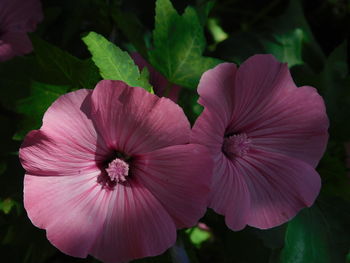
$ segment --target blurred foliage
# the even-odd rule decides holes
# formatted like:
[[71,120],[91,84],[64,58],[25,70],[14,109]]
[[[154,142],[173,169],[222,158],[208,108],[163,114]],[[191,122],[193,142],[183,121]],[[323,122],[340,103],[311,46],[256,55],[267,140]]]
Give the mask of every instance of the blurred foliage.
[[186,234],[187,233],[192,244],[193,244],[198,248],[200,248],[203,242],[207,241],[208,240],[212,237],[212,235],[209,228],[208,229],[204,229],[199,225],[204,223],[199,223],[197,226],[186,230]]
[[[209,210],[201,221],[209,227],[210,232],[195,228],[179,231],[179,239],[175,246],[158,257],[141,259],[134,262],[161,262],[246,263],[339,263],[350,262],[350,170],[345,161],[348,157],[343,144],[350,142],[350,91],[349,58],[350,4],[345,0],[289,0],[219,0],[215,1],[195,0],[189,1],[149,0],[44,0],[43,4],[45,19],[31,36],[34,48],[33,54],[0,63],[0,120],[2,124],[0,131],[0,252],[4,263],[55,263],[100,262],[91,257],[84,259],[76,259],[63,254],[48,242],[43,231],[33,226],[27,216],[23,206],[22,193],[24,172],[19,163],[17,153],[22,139],[29,130],[39,128],[45,111],[59,95],[81,88],[92,89],[101,78],[121,79],[131,84],[150,89],[147,70],[140,72],[126,52],[137,51],[171,82],[183,86],[178,102],[193,124],[203,108],[197,103],[198,96],[195,90],[202,72],[223,61],[229,61],[239,64],[251,55],[259,53],[271,53],[281,61],[287,62],[297,86],[312,85],[324,97],[330,121],[330,141],[326,152],[317,169],[322,178],[323,185],[321,193],[313,207],[303,210],[290,222],[270,230],[261,230],[248,227],[238,232],[229,231],[222,217]],[[122,68],[131,75],[119,74],[115,69]]]

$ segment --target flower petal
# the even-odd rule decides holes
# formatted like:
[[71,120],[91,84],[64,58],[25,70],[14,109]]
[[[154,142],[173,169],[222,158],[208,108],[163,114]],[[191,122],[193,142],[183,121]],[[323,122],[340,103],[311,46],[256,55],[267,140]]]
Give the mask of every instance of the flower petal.
[[235,64],[229,63],[221,63],[213,69],[206,71],[202,76],[198,88],[198,92],[200,96],[199,103],[205,107],[204,110],[197,119],[192,129],[191,136],[191,142],[202,144],[208,147],[213,154],[215,159],[216,158],[221,155],[221,150],[224,139],[226,129],[231,119],[233,106],[232,101],[232,97],[231,95],[234,89],[235,74],[237,69]]
[[97,168],[97,162],[102,161],[108,153],[108,151],[102,140],[98,140],[98,136],[92,122],[87,116],[85,112],[88,112],[90,107],[88,99],[91,91],[87,90],[79,90],[62,96],[53,103],[44,115],[42,129],[30,132],[26,137],[20,149],[20,158],[22,165],[29,174],[40,175],[75,175],[81,173],[95,171]]
[[133,259],[160,254],[176,242],[176,229],[173,221],[159,202],[152,194],[135,180],[130,180],[128,185],[117,184],[115,190],[106,189],[96,182],[99,172],[74,176],[55,176],[49,177],[26,175],[24,183],[24,203],[29,217],[34,225],[47,231],[47,237],[53,245],[66,254],[78,257],[85,257],[90,254],[106,262],[125,262]]
[[12,31],[31,32],[35,30],[36,24],[42,20],[43,16],[41,4],[41,0],[28,0],[24,1],[16,0],[0,0],[0,14],[1,24],[3,31]]
[[249,155],[237,159],[237,167],[242,173],[241,175],[246,182],[250,193],[250,213],[246,224],[262,229],[274,227],[283,223],[289,220],[296,215],[299,210],[307,206],[311,206],[318,195],[321,185],[320,177],[313,167],[303,161],[275,153],[252,150]]
[[226,122],[223,115],[219,115],[214,113],[211,109],[205,108],[201,115],[197,119],[192,129],[190,139],[190,143],[196,143],[201,144],[207,146],[212,153],[214,158],[216,158],[222,154],[222,147],[227,123]]
[[199,101],[200,104],[209,109],[212,113],[216,113],[227,124],[231,120],[233,105],[233,98],[232,94],[235,87],[234,86],[237,68],[235,64],[231,63],[222,63],[212,69],[205,72],[202,76],[200,80],[198,88],[198,92],[200,96]]
[[221,96],[233,96],[233,114],[231,120],[232,125],[231,129],[237,132],[237,131],[246,130],[247,127],[254,126],[256,119],[258,119],[262,111],[269,107],[271,104],[276,103],[275,97],[281,90],[292,89],[296,87],[290,75],[287,65],[280,63],[271,55],[255,55],[246,60],[237,70],[236,77],[234,84],[234,88],[232,91]]
[[241,230],[246,226],[249,214],[250,206],[250,195],[249,190],[242,174],[242,172],[237,165],[229,160],[222,154],[222,155],[217,161],[215,165],[210,198],[209,207],[214,209],[215,212],[226,216],[225,220],[228,227],[234,230]]
[[206,210],[211,181],[212,169],[212,160],[209,152],[204,146],[192,144],[168,147],[135,157],[135,176],[159,201],[168,212],[176,223],[176,227],[190,227],[196,224],[199,219],[203,216]]
[[182,109],[169,99],[161,98],[147,92],[143,89],[138,87],[130,87],[120,81],[102,80],[96,87],[92,95],[93,112],[92,114],[96,127],[108,143],[110,147],[129,155],[144,153],[168,146],[189,143],[190,125]]
[[11,32],[7,32],[1,36],[0,43],[0,61],[5,61],[17,55],[23,55],[28,53],[32,51],[33,48],[30,40],[26,33],[22,32],[13,32],[9,31]]
[[103,229],[99,234],[91,250],[91,254],[104,262],[110,263],[125,262],[133,259],[150,256],[154,256],[162,253],[176,242],[176,229],[173,221],[156,198],[138,182],[137,178],[129,179],[129,184],[125,186],[119,184],[108,201],[107,216]]
[[78,257],[86,257],[94,241],[101,230],[105,219],[107,210],[106,203],[109,193],[102,189],[100,185],[96,183],[96,178],[100,171],[93,172],[95,173],[72,176],[35,176],[26,174],[24,181],[24,205],[29,217],[34,225],[47,231],[47,237],[51,243],[63,252],[70,255]]
[[314,88],[305,86],[286,91],[285,94],[280,93],[274,104],[271,105],[269,109],[261,113],[259,121],[257,121],[254,128],[247,132],[252,139],[252,142],[256,148],[279,153],[305,161],[314,167],[316,167],[326,148],[328,139],[328,134],[327,130],[329,124],[323,100],[318,94]]
[[3,42],[0,38],[0,62],[2,62],[10,59],[16,55],[11,44]]
[[257,55],[250,58],[238,69],[234,93],[234,108],[232,118],[228,130],[231,133],[236,133],[245,132],[259,148],[270,151],[278,152],[307,162],[311,165],[315,167],[324,153],[328,138],[328,121],[323,100],[314,88],[310,87],[305,87],[297,88],[290,75],[287,65],[280,63],[271,55]]

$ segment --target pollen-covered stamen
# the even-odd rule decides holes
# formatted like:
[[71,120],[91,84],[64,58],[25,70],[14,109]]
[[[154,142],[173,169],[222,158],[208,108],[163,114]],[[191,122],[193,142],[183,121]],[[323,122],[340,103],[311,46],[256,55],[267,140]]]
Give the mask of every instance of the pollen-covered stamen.
[[125,182],[129,172],[129,167],[128,163],[121,159],[117,158],[115,159],[109,163],[108,168],[105,169],[107,173],[107,174],[112,182],[120,183]]
[[231,158],[238,157],[243,157],[248,151],[250,147],[251,143],[251,139],[247,137],[248,136],[244,133],[240,134],[236,134],[225,138],[223,144],[222,149],[225,154],[229,157]]

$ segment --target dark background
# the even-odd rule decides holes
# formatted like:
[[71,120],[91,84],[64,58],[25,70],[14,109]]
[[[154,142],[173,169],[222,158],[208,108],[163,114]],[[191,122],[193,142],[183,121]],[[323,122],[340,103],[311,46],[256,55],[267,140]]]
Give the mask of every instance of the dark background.
[[[350,154],[344,146],[350,141],[350,89],[348,43],[350,24],[350,2],[341,0],[288,1],[278,0],[233,0],[229,1],[216,1],[210,13],[205,28],[207,43],[206,55],[239,64],[251,55],[259,53],[271,53],[284,62],[288,62],[294,79],[298,85],[314,85],[326,101],[327,111],[331,122],[329,147],[318,167],[323,183],[321,194],[312,208],[303,210],[292,222],[270,230],[264,231],[248,227],[242,231],[234,232],[226,227],[223,218],[210,210],[202,220],[210,227],[210,238],[198,245],[193,242],[185,231],[179,231],[179,239],[191,262],[264,263],[339,263],[350,262],[350,208],[349,167],[345,164]],[[93,258],[77,259],[62,254],[46,240],[45,231],[35,228],[27,217],[22,201],[23,180],[24,172],[18,160],[18,149],[25,134],[28,130],[40,127],[40,117],[34,120],[30,110],[35,113],[44,111],[49,106],[44,103],[38,111],[21,107],[23,100],[31,96],[29,81],[54,82],[51,84],[68,84],[50,68],[44,75],[34,65],[38,62],[35,53],[24,58],[17,58],[0,65],[0,86],[2,93],[0,100],[0,146],[0,262],[50,263],[71,262],[99,262]],[[144,47],[151,48],[151,33],[154,27],[154,17],[155,1],[145,0],[110,1],[94,0],[42,0],[45,19],[30,37],[43,39],[81,59],[86,59],[91,56],[80,38],[90,30],[106,36],[124,50],[142,52]],[[197,97],[194,92],[182,89],[179,102],[193,123],[197,113],[193,110]],[[139,260],[135,262],[179,262],[169,251],[158,257]],[[181,14],[188,4],[200,9],[207,1],[172,1]],[[215,28],[221,28],[228,37],[224,40],[218,40]]]

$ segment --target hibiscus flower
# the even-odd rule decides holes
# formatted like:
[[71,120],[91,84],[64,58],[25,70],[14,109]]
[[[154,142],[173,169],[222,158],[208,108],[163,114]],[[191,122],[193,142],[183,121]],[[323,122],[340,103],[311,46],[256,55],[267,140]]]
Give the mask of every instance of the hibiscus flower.
[[78,257],[85,257],[90,254],[105,262],[125,262],[133,259],[160,254],[176,242],[176,229],[195,225],[206,209],[212,170],[212,160],[209,151],[203,146],[189,143],[190,125],[181,108],[169,99],[160,98],[137,87],[130,87],[120,81],[103,80],[92,90],[78,90],[62,96],[54,102],[44,115],[42,128],[28,133],[20,149],[20,160],[26,171],[24,182],[24,205],[29,217],[34,225],[47,231],[47,236],[50,242],[64,253]]
[[40,0],[1,0],[0,3],[0,62],[8,60],[15,56],[27,54],[32,51],[32,44],[26,32],[33,32],[36,28],[36,26],[43,18]]
[[231,63],[223,63],[208,71],[201,78],[198,89],[200,104],[204,106],[204,110],[195,123],[191,137],[191,142],[205,145],[211,150],[214,161],[212,188],[208,205],[220,214],[225,215],[226,224],[233,230],[239,230],[248,225],[264,229],[279,225],[291,219],[302,208],[312,205],[319,192],[321,184],[319,174],[314,170],[325,150],[328,138],[328,121],[323,100],[314,88],[308,86],[296,87],[286,64],[279,63],[272,55],[257,55],[248,59],[237,69],[236,65]]

